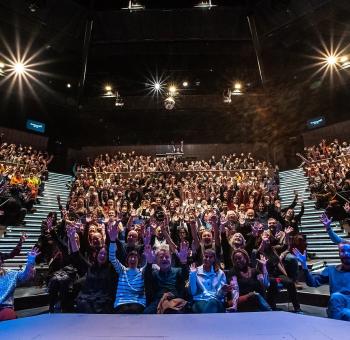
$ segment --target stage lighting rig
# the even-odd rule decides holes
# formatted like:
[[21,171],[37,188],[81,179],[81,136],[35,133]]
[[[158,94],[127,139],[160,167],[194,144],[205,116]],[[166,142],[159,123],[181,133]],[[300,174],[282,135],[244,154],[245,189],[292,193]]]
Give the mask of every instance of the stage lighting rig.
[[215,7],[217,6],[211,3],[213,2],[210,0],[200,0],[198,4],[193,7],[208,9],[212,9],[210,8]]
[[124,106],[124,102],[122,98],[118,92],[116,92],[115,99],[115,106],[118,108],[122,108]]
[[122,8],[124,9],[132,11],[140,10],[144,10],[145,8],[145,7],[142,1],[138,0],[129,0],[128,7],[126,8]]

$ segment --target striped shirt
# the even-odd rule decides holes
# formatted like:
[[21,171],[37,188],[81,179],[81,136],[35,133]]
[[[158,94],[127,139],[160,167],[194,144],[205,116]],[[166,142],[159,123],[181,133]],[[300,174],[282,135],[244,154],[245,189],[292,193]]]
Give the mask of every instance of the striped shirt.
[[146,306],[146,300],[144,288],[144,283],[143,272],[144,268],[128,268],[123,265],[117,260],[116,255],[116,243],[110,243],[109,250],[109,259],[119,276],[115,302],[114,305],[115,308],[121,305],[125,304],[136,303],[141,305]]

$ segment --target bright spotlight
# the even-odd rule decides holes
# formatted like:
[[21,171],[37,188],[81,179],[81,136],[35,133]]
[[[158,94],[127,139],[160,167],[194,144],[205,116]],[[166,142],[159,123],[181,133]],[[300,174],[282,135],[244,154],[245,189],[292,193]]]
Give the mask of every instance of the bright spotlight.
[[177,90],[176,86],[172,85],[169,87],[169,91],[171,94],[175,94]]
[[241,90],[242,86],[241,83],[237,82],[234,84],[234,89],[237,90]]
[[154,90],[158,92],[159,91],[161,90],[161,84],[159,82],[155,82],[157,83],[154,83]]
[[184,81],[182,85],[184,86],[182,87],[188,87],[188,85],[189,85],[187,81]]
[[16,74],[20,75],[24,73],[25,73],[26,69],[24,64],[19,62],[20,63],[15,63],[13,67],[14,70]]
[[71,88],[71,84],[69,83],[67,83],[66,86],[67,88]]
[[328,55],[330,56],[327,56],[326,60],[328,64],[328,65],[332,66],[336,64],[337,62],[337,57],[333,55]]
[[108,85],[105,86],[105,91],[107,92],[111,92],[112,90],[112,86]]

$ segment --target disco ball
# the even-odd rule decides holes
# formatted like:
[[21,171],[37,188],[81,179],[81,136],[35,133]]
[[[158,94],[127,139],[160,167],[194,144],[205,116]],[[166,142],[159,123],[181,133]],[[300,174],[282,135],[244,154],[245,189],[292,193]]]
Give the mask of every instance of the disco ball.
[[171,110],[174,109],[175,105],[175,101],[173,97],[169,97],[164,100],[164,105],[167,110]]

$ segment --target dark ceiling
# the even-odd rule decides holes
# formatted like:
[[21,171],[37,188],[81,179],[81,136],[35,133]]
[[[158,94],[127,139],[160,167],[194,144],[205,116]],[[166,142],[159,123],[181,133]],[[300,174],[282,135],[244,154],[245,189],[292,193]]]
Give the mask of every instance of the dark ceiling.
[[[0,50],[3,55],[8,55],[4,41],[8,43],[11,49],[15,49],[15,41],[20,38],[22,50],[32,41],[30,53],[40,52],[35,61],[51,61],[37,67],[42,73],[36,75],[46,88],[31,81],[36,97],[27,89],[22,100],[18,100],[19,94],[16,85],[10,92],[8,83],[1,84],[0,89],[4,125],[22,128],[27,117],[47,122],[49,135],[66,140],[69,145],[113,143],[118,139],[123,143],[139,143],[166,142],[182,134],[189,140],[196,142],[210,141],[214,142],[257,141],[276,134],[261,127],[262,122],[273,129],[276,112],[282,117],[281,122],[294,119],[287,132],[290,136],[301,131],[307,118],[317,115],[322,109],[334,107],[333,101],[321,102],[314,99],[314,105],[305,105],[304,100],[312,97],[306,92],[320,77],[310,78],[313,71],[306,68],[314,62],[308,57],[317,53],[315,48],[322,48],[322,40],[327,46],[332,36],[336,43],[342,40],[342,48],[350,36],[350,2],[345,0],[265,0],[257,1],[212,0],[216,7],[206,9],[193,7],[199,1],[181,0],[143,0],[146,10],[132,11],[121,9],[128,6],[128,1],[106,0],[61,0],[13,1],[0,0],[0,27],[1,33]],[[155,99],[149,96],[145,83],[157,74],[163,76],[167,83],[181,84],[186,79],[190,87],[181,90],[174,112],[164,111],[163,98]],[[248,15],[255,20],[261,48],[261,64],[267,82],[262,84],[251,34],[247,19]],[[236,99],[229,105],[223,103],[222,93],[236,81],[243,82],[245,97]],[[113,100],[101,98],[105,83],[111,84],[125,100],[123,109],[116,110]],[[84,38],[90,23],[92,28],[91,39],[86,50],[87,61],[86,76],[83,87],[84,53]],[[219,127],[212,131],[213,121],[225,126],[225,131],[218,133]],[[328,121],[342,119],[344,108],[340,108],[337,117],[330,116]],[[196,128],[201,116],[206,118],[200,134]],[[343,97],[343,88],[339,90],[332,98]],[[99,133],[91,140],[90,133],[95,127]],[[266,112],[264,123],[258,112]],[[308,106],[302,113],[294,108]],[[251,134],[250,121],[256,130]],[[293,100],[294,105],[288,105],[288,100]],[[14,111],[19,119],[13,120]],[[319,91],[329,91],[327,86]],[[68,81],[73,87],[66,88]],[[160,132],[163,125],[165,133]],[[151,129],[152,133],[144,133]]]

